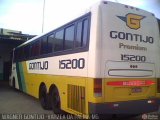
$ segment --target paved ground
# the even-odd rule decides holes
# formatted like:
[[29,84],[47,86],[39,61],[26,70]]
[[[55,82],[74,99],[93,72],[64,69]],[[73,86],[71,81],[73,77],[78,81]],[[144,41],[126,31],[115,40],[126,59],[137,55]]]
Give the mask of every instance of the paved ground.
[[35,98],[21,92],[17,90],[15,90],[11,88],[7,85],[7,82],[0,82],[0,113],[47,113],[45,114],[49,113],[49,114],[54,112],[50,111],[43,110],[37,98],[36,100]]
[[[54,113],[51,111],[43,110],[38,99],[35,98],[21,92],[13,89],[8,86],[8,82],[1,82],[0,80],[0,120],[3,119],[7,120],[7,119],[11,118],[16,113],[18,113],[18,115],[23,115],[23,116],[16,117],[18,118],[23,117],[21,118],[26,119],[28,118],[23,118],[26,117],[23,114],[28,114],[33,116],[33,114],[46,115],[44,116],[37,116],[40,117],[44,120],[51,119],[58,119],[61,117],[59,116],[54,116]],[[142,116],[137,116],[139,117],[129,118],[132,120],[141,120],[142,118]],[[8,114],[10,115],[9,118],[7,118],[6,113],[8,116]],[[154,117],[152,113],[150,116],[153,117]],[[151,119],[145,119],[148,120],[153,120]],[[130,119],[128,118],[126,118],[126,120]],[[67,117],[68,119],[70,118],[68,117]],[[31,120],[31,119],[27,119],[29,120]],[[48,115],[50,116],[45,116]],[[159,119],[154,119],[157,120]],[[124,120],[124,118],[122,119]],[[61,118],[62,120],[62,117]]]

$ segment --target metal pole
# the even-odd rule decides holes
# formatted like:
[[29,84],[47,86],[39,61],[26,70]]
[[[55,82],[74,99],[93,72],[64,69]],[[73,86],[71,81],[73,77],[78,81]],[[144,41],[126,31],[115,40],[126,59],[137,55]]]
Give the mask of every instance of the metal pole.
[[115,2],[119,3],[118,0],[115,0]]

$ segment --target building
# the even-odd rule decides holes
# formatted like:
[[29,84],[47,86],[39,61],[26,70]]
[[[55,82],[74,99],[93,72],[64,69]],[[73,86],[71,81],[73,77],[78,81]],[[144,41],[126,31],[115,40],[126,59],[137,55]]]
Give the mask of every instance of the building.
[[159,33],[160,31],[160,19],[157,19],[158,21],[159,29]]
[[24,34],[23,35],[21,31],[12,30],[1,28],[0,29],[0,80],[7,80],[9,79],[9,75],[11,71],[12,52],[13,48],[14,48],[19,45],[28,40],[34,37],[35,35]]

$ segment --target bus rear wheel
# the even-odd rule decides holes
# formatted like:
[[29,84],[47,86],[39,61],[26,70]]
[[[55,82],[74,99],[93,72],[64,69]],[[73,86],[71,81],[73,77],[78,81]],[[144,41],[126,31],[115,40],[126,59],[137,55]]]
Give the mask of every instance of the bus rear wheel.
[[42,108],[46,110],[50,110],[51,108],[51,106],[49,100],[49,96],[47,94],[47,90],[45,85],[41,85],[39,91],[39,98]]
[[56,114],[62,113],[62,112],[60,108],[60,98],[58,90],[55,86],[51,91],[51,95],[50,93],[51,97],[51,104],[53,112]]

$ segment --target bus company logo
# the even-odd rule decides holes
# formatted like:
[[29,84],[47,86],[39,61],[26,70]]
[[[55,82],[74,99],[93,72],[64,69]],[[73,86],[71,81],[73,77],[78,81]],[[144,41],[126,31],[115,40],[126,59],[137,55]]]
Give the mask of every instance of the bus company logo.
[[142,116],[142,120],[147,120],[148,117],[147,114],[143,114]]
[[143,114],[142,116],[142,120],[159,120],[159,115],[157,114]]
[[129,28],[137,30],[138,29],[141,27],[141,20],[145,18],[145,16],[143,16],[131,13],[127,13],[129,14],[126,14],[125,18],[124,16],[116,16],[119,18],[126,23],[126,24]]

